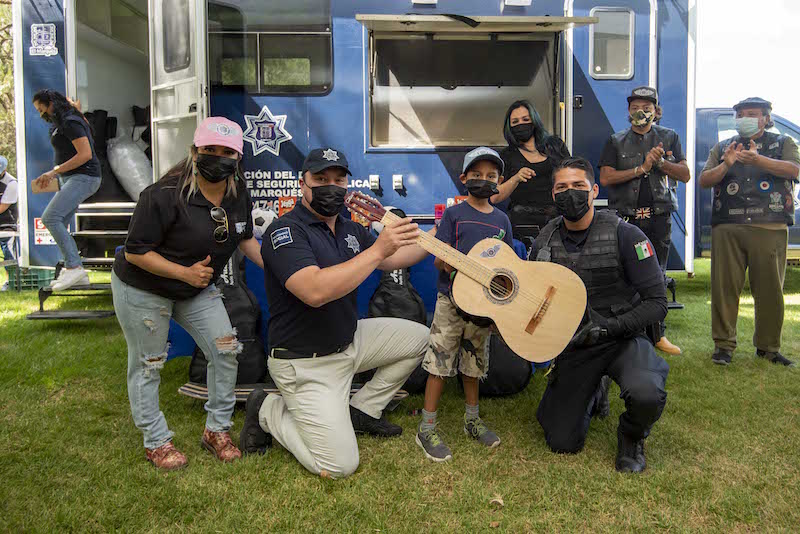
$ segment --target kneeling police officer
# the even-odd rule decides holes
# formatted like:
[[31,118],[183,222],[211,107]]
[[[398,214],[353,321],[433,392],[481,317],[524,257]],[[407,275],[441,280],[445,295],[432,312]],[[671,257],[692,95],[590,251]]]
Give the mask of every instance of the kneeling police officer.
[[598,193],[591,164],[583,158],[564,159],[553,175],[553,195],[560,217],[555,218],[542,229],[534,244],[529,259],[554,262],[566,266],[578,274],[585,283],[588,294],[587,312],[581,327],[563,353],[557,358],[549,375],[549,382],[538,408],[537,417],[544,430],[547,443],[554,452],[575,453],[582,449],[598,395],[602,394],[601,379],[606,374],[619,384],[626,409],[619,419],[616,470],[623,472],[642,472],[646,466],[643,444],[653,425],[660,417],[666,402],[665,387],[669,366],[654,350],[653,341],[645,336],[645,327],[662,320],[668,311],[662,272],[652,245],[640,229],[623,221],[610,211],[595,211],[593,201]]

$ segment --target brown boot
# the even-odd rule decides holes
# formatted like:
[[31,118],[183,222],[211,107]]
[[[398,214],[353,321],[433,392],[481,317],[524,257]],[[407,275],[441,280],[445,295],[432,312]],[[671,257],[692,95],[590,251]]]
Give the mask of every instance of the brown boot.
[[655,344],[655,348],[667,354],[674,355],[678,355],[682,353],[682,350],[677,346],[672,343],[664,336],[662,336],[659,341]]
[[233,443],[228,432],[211,432],[206,427],[201,440],[201,445],[223,462],[229,462],[242,458],[242,453]]
[[155,449],[149,449],[145,448],[146,458],[155,466],[160,469],[169,470],[179,469],[185,467],[188,463],[187,458],[179,451],[175,448],[171,441]]

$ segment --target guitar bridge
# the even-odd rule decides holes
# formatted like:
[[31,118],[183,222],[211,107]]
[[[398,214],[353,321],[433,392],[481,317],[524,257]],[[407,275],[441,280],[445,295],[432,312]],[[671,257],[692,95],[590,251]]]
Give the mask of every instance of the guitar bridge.
[[556,292],[556,287],[550,286],[545,293],[545,296],[542,303],[539,307],[537,311],[530,320],[524,331],[529,334],[533,334],[536,329],[543,318],[548,309],[553,297]]

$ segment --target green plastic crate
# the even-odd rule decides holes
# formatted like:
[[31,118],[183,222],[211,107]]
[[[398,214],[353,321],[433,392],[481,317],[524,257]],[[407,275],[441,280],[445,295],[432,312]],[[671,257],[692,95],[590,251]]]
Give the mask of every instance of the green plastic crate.
[[[32,289],[38,289],[49,285],[54,278],[55,271],[52,269],[29,268],[29,269],[21,268],[19,274],[21,285],[21,289],[25,290]],[[17,289],[18,285],[16,268],[8,272],[9,280],[9,289]]]

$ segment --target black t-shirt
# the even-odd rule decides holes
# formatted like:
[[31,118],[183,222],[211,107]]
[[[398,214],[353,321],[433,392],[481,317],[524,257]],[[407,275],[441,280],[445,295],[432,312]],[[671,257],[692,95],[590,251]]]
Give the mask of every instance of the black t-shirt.
[[526,182],[518,184],[510,196],[510,206],[519,205],[535,207],[554,207],[554,202],[552,198],[552,176],[553,166],[549,158],[537,163],[532,163],[527,160],[518,148],[509,146],[499,153],[504,162],[504,179],[507,180],[518,173],[521,169],[526,167],[531,169],[537,174]]
[[253,236],[250,197],[242,180],[237,181],[237,196],[226,195],[221,204],[226,213],[228,221],[228,239],[223,243],[217,243],[214,237],[214,230],[221,225],[211,218],[210,210],[214,206],[198,191],[187,200],[177,177],[167,177],[146,188],[140,196],[130,223],[125,247],[116,254],[113,271],[125,284],[174,300],[181,300],[194,297],[203,290],[179,280],[159,276],[129,263],[125,258],[124,252],[141,255],[153,250],[170,261],[188,267],[211,256],[210,266],[215,270],[211,281],[216,281],[239,244]]
[[77,154],[72,141],[85,137],[88,138],[92,153],[92,158],[81,166],[71,171],[60,173],[63,177],[78,174],[101,177],[101,168],[95,150],[93,137],[89,125],[79,114],[68,114],[61,122],[60,126],[53,124],[50,129],[50,140],[55,152],[55,162],[58,166],[69,160]]
[[[618,151],[612,140],[609,138],[604,147],[597,167],[607,166],[616,169],[618,160]],[[655,128],[652,128],[644,134],[639,134],[631,130],[631,132],[642,146],[642,162],[647,153],[660,142],[660,138],[656,136]],[[648,178],[643,175],[638,178],[640,182],[638,204],[639,207],[653,207],[652,190]],[[668,146],[664,146],[665,153],[671,151],[676,163],[686,160],[678,135],[673,135],[673,142]]]
[[361,225],[340,215],[335,222],[335,235],[324,221],[318,219],[299,201],[293,210],[273,222],[265,232],[261,250],[264,262],[265,284],[270,314],[268,333],[270,349],[281,348],[304,354],[329,354],[352,342],[357,324],[358,316],[355,290],[345,296],[317,308],[309,306],[285,288],[285,282],[300,269],[315,265],[322,269],[348,261],[372,245],[376,238]]

